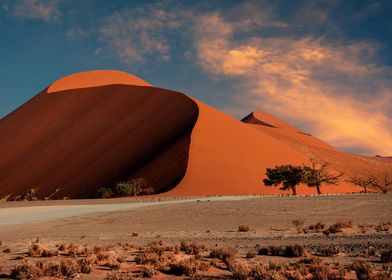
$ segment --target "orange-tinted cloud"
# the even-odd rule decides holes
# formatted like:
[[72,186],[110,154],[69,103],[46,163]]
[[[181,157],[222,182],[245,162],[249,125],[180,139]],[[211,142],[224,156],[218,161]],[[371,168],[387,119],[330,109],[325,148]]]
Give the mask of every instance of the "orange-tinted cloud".
[[[368,153],[392,154],[392,119],[388,113],[392,105],[392,81],[388,78],[392,69],[372,64],[371,59],[377,50],[377,45],[365,42],[340,44],[328,42],[324,39],[305,37],[300,39],[288,37],[260,37],[239,41],[234,39],[238,23],[229,23],[216,14],[203,15],[198,22],[197,33],[195,41],[200,65],[207,71],[216,76],[234,77],[240,80],[238,99],[255,109],[262,108],[295,122],[322,139],[340,148]],[[207,29],[212,31],[202,32]]]
[[12,1],[5,1],[3,4],[3,9],[11,15],[17,17],[27,18],[34,19],[42,19],[46,21],[54,21],[59,19],[61,13],[58,7],[58,0],[14,0]]

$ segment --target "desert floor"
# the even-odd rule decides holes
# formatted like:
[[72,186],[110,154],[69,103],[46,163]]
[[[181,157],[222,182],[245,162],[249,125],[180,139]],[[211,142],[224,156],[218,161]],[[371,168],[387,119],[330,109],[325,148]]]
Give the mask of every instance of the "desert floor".
[[[246,265],[275,262],[288,263],[306,258],[320,258],[322,264],[330,265],[332,270],[347,269],[346,277],[355,279],[355,273],[348,268],[353,261],[365,260],[374,266],[373,270],[388,273],[392,272],[391,265],[380,262],[380,252],[392,249],[392,195],[373,194],[357,195],[279,197],[206,198],[188,201],[152,202],[145,203],[120,200],[65,202],[61,201],[4,203],[0,203],[0,271],[0,278],[7,278],[12,267],[26,260],[33,263],[39,260],[54,261],[72,256],[64,250],[59,255],[46,258],[39,256],[28,256],[27,251],[36,241],[41,249],[57,250],[60,244],[80,248],[107,248],[103,251],[122,257],[122,261],[119,272],[134,262],[135,257],[143,251],[150,242],[156,246],[168,246],[179,245],[181,241],[186,241],[206,248],[201,250],[198,259],[205,260],[213,268],[195,272],[197,275],[231,277],[233,271],[224,260],[222,264],[207,257],[210,251],[219,248],[231,247],[235,249],[235,258]],[[259,247],[284,246],[297,243],[304,246],[306,252],[302,257],[286,258],[281,256],[257,255]],[[338,221],[351,222],[338,233],[329,235],[305,229],[311,224],[322,223],[327,228]],[[110,270],[103,262],[95,261],[91,274],[78,274],[80,279],[103,279]],[[337,247],[339,251],[331,256],[323,256],[323,249]],[[251,230],[244,232],[238,231],[239,225],[248,225]],[[174,277],[160,270],[155,277]],[[246,253],[256,253],[255,257],[246,258]],[[58,211],[65,214],[55,216],[56,206]],[[297,220],[298,227],[294,226],[293,220]],[[180,252],[181,258],[185,258],[186,254]],[[23,221],[20,216],[30,217]],[[45,219],[36,219],[41,214]]]

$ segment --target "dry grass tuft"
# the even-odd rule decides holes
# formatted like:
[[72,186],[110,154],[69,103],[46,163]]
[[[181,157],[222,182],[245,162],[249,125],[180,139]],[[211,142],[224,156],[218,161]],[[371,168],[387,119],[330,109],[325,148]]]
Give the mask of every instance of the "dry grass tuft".
[[245,224],[241,224],[240,226],[239,224],[238,231],[241,232],[249,232],[251,228],[250,225]]
[[200,244],[194,243],[190,243],[186,241],[181,241],[180,248],[180,250],[186,253],[186,254],[193,255],[197,255],[201,253],[205,248],[205,246]]

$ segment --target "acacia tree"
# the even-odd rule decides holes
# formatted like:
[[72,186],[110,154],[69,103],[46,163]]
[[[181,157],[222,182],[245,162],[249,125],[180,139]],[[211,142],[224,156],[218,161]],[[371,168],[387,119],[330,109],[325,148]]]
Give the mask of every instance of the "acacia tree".
[[371,187],[376,182],[376,178],[372,176],[373,177],[364,178],[357,175],[354,175],[356,176],[350,178],[348,181],[349,182],[353,184],[361,187],[364,189],[364,193],[368,193],[367,192],[368,187]]
[[327,162],[319,163],[315,158],[310,158],[311,166],[303,166],[303,178],[302,182],[306,184],[310,187],[316,187],[318,194],[321,194],[321,184],[327,184],[336,185],[339,181],[340,177],[342,177],[344,173],[336,174],[332,174],[329,170],[329,163]]
[[373,187],[381,191],[382,191],[382,193],[386,194],[392,186],[392,178],[390,178],[388,174],[385,174],[383,180],[377,180],[377,179],[371,182],[372,187]]
[[303,176],[303,170],[301,166],[281,165],[274,168],[267,168],[266,172],[267,178],[263,180],[263,181],[266,186],[275,186],[282,185],[280,190],[291,190],[293,195],[296,195],[296,186],[302,182]]

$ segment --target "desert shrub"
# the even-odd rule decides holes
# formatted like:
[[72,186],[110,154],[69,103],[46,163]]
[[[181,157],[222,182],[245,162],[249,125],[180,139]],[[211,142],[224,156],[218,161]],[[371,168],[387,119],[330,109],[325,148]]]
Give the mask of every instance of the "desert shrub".
[[250,225],[245,224],[241,224],[240,226],[239,224],[238,231],[241,232],[249,232],[250,230]]
[[11,249],[8,247],[3,249],[3,253],[8,253],[6,254],[11,253]]
[[96,196],[99,198],[110,198],[114,197],[114,193],[112,189],[103,187],[104,188],[99,188],[97,191]]
[[370,246],[366,248],[365,248],[363,252],[365,256],[375,256],[377,253],[377,249],[375,247],[371,246]]
[[382,252],[381,253],[381,261],[384,262],[392,262],[392,249],[387,249],[389,250],[386,250]]
[[79,270],[82,273],[87,274],[91,273],[93,266],[93,260],[88,258],[82,258],[78,260]]
[[269,253],[269,249],[266,247],[259,247],[258,250],[258,255],[268,255]]
[[169,273],[175,275],[180,276],[182,275],[191,276],[195,274],[197,270],[198,266],[196,259],[192,258],[188,258],[190,259],[183,260],[169,264],[170,270],[169,268]]
[[326,225],[319,222],[318,223],[311,225],[308,226],[308,229],[311,231],[318,232],[322,232],[322,230],[324,230],[325,226]]
[[38,279],[41,275],[42,277],[42,272],[39,268],[34,265],[33,265],[26,261],[22,261],[22,262],[16,265],[11,268],[11,276],[14,278],[23,280],[26,279]]
[[299,257],[303,255],[304,253],[304,246],[299,244],[291,244],[287,246],[286,245],[283,252],[283,256],[288,257]]
[[202,252],[201,251],[205,249],[205,246],[200,244],[194,243],[190,243],[186,241],[181,241],[180,248],[180,250],[186,253],[187,254],[193,255],[197,255]]
[[210,255],[208,255],[212,258],[216,258],[220,259],[225,262],[229,259],[232,259],[236,256],[234,255],[238,252],[234,249],[229,247],[224,247],[226,248],[218,248],[211,250]]
[[46,265],[45,270],[45,275],[52,276],[52,277],[59,276],[60,274],[60,265],[57,263],[50,263]]
[[285,248],[284,246],[277,246],[273,245],[268,247],[269,253],[274,256],[282,256],[284,252]]
[[72,244],[69,244],[68,248],[67,246],[68,253],[70,256],[74,256],[74,257],[78,255],[80,253],[79,248],[79,247],[71,243]]
[[133,276],[131,272],[126,272],[112,271],[108,273],[107,274],[104,279],[105,280],[127,280],[138,279],[134,277]]
[[38,189],[39,188],[30,188],[28,191],[20,195],[15,196],[13,200],[16,201],[34,201],[39,199],[36,196]]
[[292,224],[296,227],[298,233],[300,233],[305,221],[302,219],[294,219],[296,220],[292,220]]
[[155,253],[151,253],[145,252],[147,253],[141,253],[137,255],[136,254],[135,261],[138,264],[159,264],[159,256]]
[[319,260],[321,259],[317,258],[312,257],[310,258],[305,258],[298,261],[298,263],[303,264],[319,265],[321,261]]
[[139,234],[136,232],[132,232],[131,236],[133,237],[137,237]]
[[61,244],[58,246],[58,250],[62,252],[64,252],[66,249],[66,245],[65,244]]
[[106,261],[104,265],[105,266],[109,267],[110,269],[115,270],[120,269],[121,265],[120,261],[119,263],[116,257],[110,256]]
[[350,268],[355,271],[356,275],[358,280],[369,280],[373,279],[374,275],[373,273],[374,267],[369,263],[365,261],[359,260],[361,261],[355,261],[351,264]]
[[260,263],[252,267],[251,270],[250,275],[256,280],[283,280],[288,278],[283,276],[281,271],[281,267],[275,267],[272,265],[266,266]]
[[237,263],[233,265],[231,265],[230,270],[232,273],[232,278],[234,279],[241,280],[245,280],[249,278],[251,274],[251,269],[243,264]]
[[61,275],[66,276],[64,277],[72,278],[76,277],[79,272],[79,264],[73,259],[65,259],[67,260],[62,260],[60,263],[60,271]]
[[342,280],[346,279],[345,276],[345,271],[340,269],[337,271],[331,271],[327,266],[321,265],[310,265],[308,270],[312,275],[313,276],[309,279],[316,280]]
[[256,255],[254,251],[250,251],[246,253],[246,258],[250,259],[255,257]]
[[147,264],[143,266],[141,270],[142,270],[142,273],[143,277],[147,277],[150,278],[154,276],[157,272],[156,268],[152,265],[151,264]]
[[343,228],[351,228],[352,226],[352,221],[338,221],[338,222],[330,226],[322,232],[328,236],[331,234],[341,233]]
[[59,254],[58,250],[52,250],[42,249],[41,253],[41,257],[49,257],[58,256],[58,252]]
[[29,255],[27,256],[33,257],[37,257],[41,256],[41,249],[38,243],[33,243],[29,248],[27,254]]
[[332,256],[336,255],[340,253],[340,248],[337,246],[327,246],[323,247],[319,247],[317,250],[317,254],[323,256]]
[[375,230],[378,232],[388,232],[389,230],[389,228],[391,224],[391,222],[380,222],[379,224],[375,226]]

